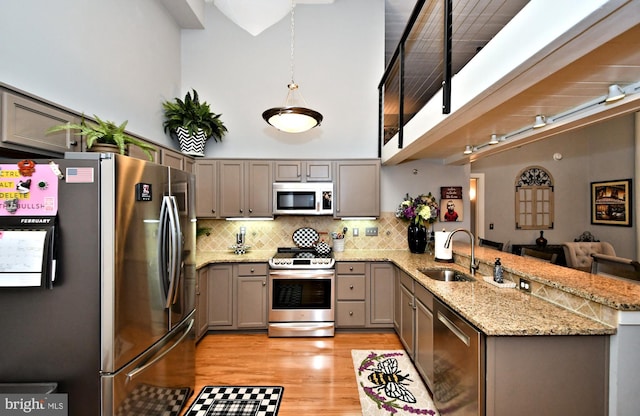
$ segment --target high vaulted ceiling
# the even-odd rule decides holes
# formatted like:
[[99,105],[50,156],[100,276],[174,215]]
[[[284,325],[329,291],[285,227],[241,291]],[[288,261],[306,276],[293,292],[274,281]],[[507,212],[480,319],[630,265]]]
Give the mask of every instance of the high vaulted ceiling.
[[[618,10],[608,12],[572,37],[552,45],[553,49],[532,59],[500,83],[468,103],[441,123],[421,135],[383,162],[387,164],[395,164],[414,159],[439,159],[446,163],[455,164],[464,163],[535,140],[543,139],[568,130],[640,109],[639,93],[628,97],[621,101],[603,106],[596,111],[586,111],[583,117],[569,118],[564,122],[555,123],[537,131],[531,131],[494,146],[486,146],[492,134],[503,135],[525,129],[538,114],[557,115],[596,100],[606,94],[609,85],[617,84],[623,87],[640,81],[640,1],[616,1]],[[474,45],[473,38],[477,37],[479,46],[489,41],[492,32],[497,32],[510,18],[503,13],[506,9],[516,14],[519,7],[499,8],[500,4],[511,3],[505,0],[454,0],[454,17],[457,10],[459,22],[473,21],[463,35],[469,39],[463,44]],[[401,16],[410,12],[415,1],[386,0],[387,54],[392,48],[391,44],[399,35]],[[626,28],[612,36],[609,29],[621,19]],[[461,154],[466,145],[482,148],[470,155]],[[478,14],[478,7],[497,13]],[[473,49],[467,46],[469,60],[473,57]],[[598,41],[608,39],[603,43]]]

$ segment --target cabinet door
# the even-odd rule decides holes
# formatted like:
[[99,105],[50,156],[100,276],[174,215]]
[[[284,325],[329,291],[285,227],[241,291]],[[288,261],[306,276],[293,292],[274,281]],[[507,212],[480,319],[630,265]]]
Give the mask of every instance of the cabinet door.
[[[159,151],[157,147],[155,151],[151,151],[152,159],[149,159],[149,157],[143,150],[136,146],[130,145],[128,149],[128,155],[131,157],[147,161],[151,161],[157,163],[160,161]],[[135,137],[141,140],[139,137]],[[151,145],[155,146],[154,144]]]
[[273,196],[272,190],[273,178],[272,170],[273,168],[272,162],[268,161],[250,161],[248,164],[248,180],[246,185],[248,193],[246,199],[248,205],[245,210],[245,216],[252,217],[271,217],[273,208],[272,204]]
[[394,282],[395,268],[390,263],[370,263],[369,279],[370,283],[368,304],[369,308],[368,322],[369,326],[377,326],[390,327],[393,325],[394,303]]
[[206,267],[198,272],[198,279],[196,289],[196,341],[200,339],[207,332],[209,323],[208,320],[208,275]]
[[195,173],[195,160],[188,156],[184,156],[184,170],[189,173]]
[[305,161],[305,167],[306,181],[311,182],[317,181],[318,182],[332,182],[332,161]]
[[413,360],[414,356],[414,339],[415,317],[415,302],[413,293],[404,285],[400,285],[400,300],[401,304],[400,309],[400,322],[399,320],[400,328],[399,337],[406,350],[409,357]]
[[233,274],[231,265],[207,266],[208,282],[208,319],[210,327],[231,327],[233,324]]
[[365,160],[361,161],[344,161],[336,162],[336,180],[334,200],[336,201],[336,205],[334,217],[355,217],[368,216],[379,217],[380,213],[380,182],[379,178],[380,164],[379,160]]
[[2,104],[1,139],[3,144],[14,149],[22,149],[29,151],[39,150],[48,155],[60,156],[67,152],[82,151],[82,142],[80,136],[75,135],[73,131],[66,130],[47,134],[47,130],[54,126],[69,123],[80,123],[79,117],[43,103],[4,91],[2,95]]
[[216,180],[217,176],[216,171],[217,163],[213,160],[198,160],[195,164],[195,169],[194,167],[196,186],[195,194],[196,204],[196,216],[199,218],[217,218],[217,184]]
[[219,213],[221,217],[244,217],[245,193],[244,186],[245,181],[244,162],[239,160],[219,161],[219,179],[218,183],[219,189]]
[[298,182],[302,181],[302,162],[298,161],[275,161],[274,164],[275,175],[274,180],[277,182]]
[[416,320],[415,343],[415,365],[418,370],[426,381],[429,388],[433,388],[434,355],[433,346],[433,295],[421,287],[416,287]]
[[181,153],[167,149],[161,148],[160,152],[161,156],[161,165],[167,166],[175,168],[175,169],[184,170],[184,157]]
[[240,275],[237,279],[237,328],[251,328],[260,329],[267,328],[267,297],[266,276],[249,277]]

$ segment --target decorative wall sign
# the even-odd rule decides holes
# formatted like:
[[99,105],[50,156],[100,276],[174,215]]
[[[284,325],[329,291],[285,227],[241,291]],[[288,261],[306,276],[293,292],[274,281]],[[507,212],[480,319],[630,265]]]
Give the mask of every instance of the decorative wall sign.
[[631,179],[620,180],[591,183],[591,223],[598,225],[609,225],[624,226],[628,227],[632,226],[632,210]]
[[440,214],[440,220],[447,222],[459,222],[463,221],[463,211],[462,186],[449,186],[447,187],[441,187]]

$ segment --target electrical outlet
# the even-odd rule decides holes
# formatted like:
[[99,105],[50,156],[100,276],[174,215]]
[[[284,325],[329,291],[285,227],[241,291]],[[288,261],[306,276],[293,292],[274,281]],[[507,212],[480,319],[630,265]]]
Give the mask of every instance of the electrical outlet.
[[521,278],[520,278],[519,282],[519,286],[520,290],[522,290],[526,292],[531,292],[531,285],[529,281],[525,279]]
[[494,224],[492,223],[489,224],[489,229],[492,230],[494,229]]
[[366,228],[365,229],[365,235],[368,236],[377,236],[378,234],[378,227],[368,227]]
[[359,236],[359,228],[353,228],[352,231],[353,236],[355,237]]

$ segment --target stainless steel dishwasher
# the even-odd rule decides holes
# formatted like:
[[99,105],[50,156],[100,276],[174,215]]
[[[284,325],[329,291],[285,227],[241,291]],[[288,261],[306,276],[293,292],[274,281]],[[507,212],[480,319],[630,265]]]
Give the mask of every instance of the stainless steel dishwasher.
[[435,298],[434,301],[434,401],[439,411],[442,416],[484,416],[484,394],[484,335],[466,321],[455,312]]

